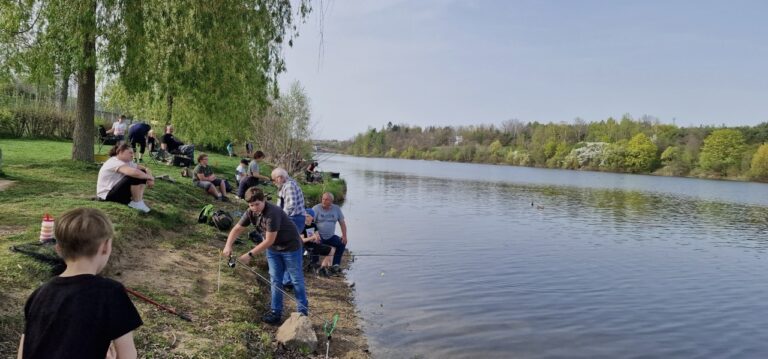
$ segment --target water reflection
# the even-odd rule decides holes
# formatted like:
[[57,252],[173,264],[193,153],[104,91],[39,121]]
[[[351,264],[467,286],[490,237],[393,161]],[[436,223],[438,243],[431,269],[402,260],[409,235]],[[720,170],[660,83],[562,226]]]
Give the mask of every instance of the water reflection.
[[410,253],[420,257],[359,257],[348,276],[357,283],[357,299],[374,352],[382,358],[507,357],[538,358],[563,357],[615,358],[620,357],[761,357],[768,355],[766,310],[768,287],[763,278],[768,269],[765,261],[767,212],[765,196],[755,195],[766,186],[722,182],[530,169],[493,166],[337,157],[321,165],[342,172],[350,187],[344,210],[350,227],[350,248],[358,253],[385,254]]

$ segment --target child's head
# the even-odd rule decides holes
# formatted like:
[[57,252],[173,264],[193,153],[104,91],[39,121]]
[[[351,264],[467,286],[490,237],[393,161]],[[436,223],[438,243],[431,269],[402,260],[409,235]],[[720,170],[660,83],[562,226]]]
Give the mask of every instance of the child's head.
[[55,234],[59,255],[65,260],[74,260],[83,257],[89,258],[97,255],[100,247],[106,242],[112,239],[114,233],[112,223],[105,213],[97,209],[91,208],[77,208],[64,213],[58,220],[55,227]]
[[249,160],[247,159],[241,159],[240,161],[240,165],[241,164],[245,166],[248,166],[249,164]]

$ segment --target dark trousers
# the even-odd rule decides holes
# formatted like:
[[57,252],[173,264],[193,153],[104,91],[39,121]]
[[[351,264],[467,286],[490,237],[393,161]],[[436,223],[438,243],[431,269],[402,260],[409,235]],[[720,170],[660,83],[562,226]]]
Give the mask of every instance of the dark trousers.
[[108,201],[124,204],[130,203],[132,198],[131,191],[130,187],[134,185],[146,184],[146,179],[140,179],[128,176],[124,176],[109,192],[104,200]]
[[259,179],[255,177],[251,176],[247,176],[241,180],[238,186],[238,192],[237,196],[241,198],[244,198],[245,192],[246,192],[248,188],[259,185]]

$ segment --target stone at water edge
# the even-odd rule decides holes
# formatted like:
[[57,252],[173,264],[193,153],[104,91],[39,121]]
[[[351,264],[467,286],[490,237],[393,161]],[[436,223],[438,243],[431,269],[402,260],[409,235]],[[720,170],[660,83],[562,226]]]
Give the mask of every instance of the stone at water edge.
[[316,351],[318,340],[311,323],[308,317],[300,315],[300,313],[294,312],[290,316],[278,329],[276,339],[282,344],[288,348],[302,350],[308,350],[309,353]]

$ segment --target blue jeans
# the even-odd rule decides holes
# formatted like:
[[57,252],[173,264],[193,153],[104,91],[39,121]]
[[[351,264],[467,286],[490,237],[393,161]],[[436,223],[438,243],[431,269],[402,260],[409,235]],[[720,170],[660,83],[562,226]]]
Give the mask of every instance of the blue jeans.
[[[299,235],[303,231],[305,224],[305,216],[303,215],[295,215],[297,216],[292,216],[290,217],[293,222],[297,228]],[[288,272],[285,272],[283,280],[283,285],[290,283],[291,281],[290,277]],[[302,247],[301,252],[303,255],[303,249]]]
[[335,252],[334,257],[332,263],[334,265],[340,265],[341,263],[342,256],[345,250],[345,244],[343,244],[341,239],[338,235],[333,235],[332,237],[325,239],[321,239],[321,244],[329,245],[335,248]]
[[280,252],[267,249],[266,254],[269,267],[271,286],[271,310],[282,315],[283,303],[283,294],[281,290],[283,289],[282,279],[284,275],[290,273],[290,277],[294,288],[295,297],[297,301],[297,311],[303,314],[308,314],[308,304],[302,270],[302,248],[292,252]]

